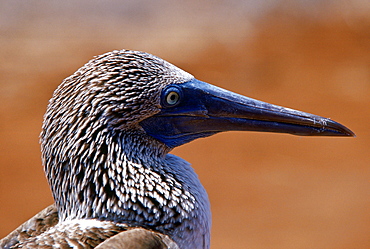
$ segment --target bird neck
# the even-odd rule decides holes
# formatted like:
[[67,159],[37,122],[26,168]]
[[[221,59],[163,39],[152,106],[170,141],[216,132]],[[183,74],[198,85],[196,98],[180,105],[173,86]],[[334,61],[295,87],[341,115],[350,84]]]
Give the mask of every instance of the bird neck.
[[[192,231],[198,231],[203,235],[202,240],[209,240],[210,214],[208,197],[197,176],[187,162],[173,155],[168,155],[169,149],[165,145],[142,134],[117,133],[104,129],[98,135],[63,143],[64,148],[58,148],[64,154],[43,150],[43,155],[46,174],[53,193],[61,221],[77,219],[91,219],[107,220],[152,229],[176,237],[177,231],[188,228]],[[179,237],[184,236],[179,233]]]

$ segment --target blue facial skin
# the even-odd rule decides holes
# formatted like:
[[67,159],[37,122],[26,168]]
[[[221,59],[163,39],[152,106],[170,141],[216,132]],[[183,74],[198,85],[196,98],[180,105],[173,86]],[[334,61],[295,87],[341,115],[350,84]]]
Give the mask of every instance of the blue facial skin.
[[172,84],[163,89],[161,96],[161,103],[162,107],[161,111],[153,116],[143,120],[140,124],[145,131],[151,136],[164,143],[171,148],[179,146],[198,138],[205,137],[224,131],[252,131],[286,133],[297,135],[310,136],[354,136],[354,133],[342,125],[332,120],[311,114],[282,107],[249,98],[223,89],[201,81],[194,79],[188,82],[180,84]]

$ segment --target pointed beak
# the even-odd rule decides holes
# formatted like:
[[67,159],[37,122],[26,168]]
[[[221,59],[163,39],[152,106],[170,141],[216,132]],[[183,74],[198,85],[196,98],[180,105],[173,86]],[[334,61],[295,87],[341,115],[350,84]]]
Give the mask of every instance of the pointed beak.
[[179,99],[173,106],[164,104],[161,112],[141,122],[141,125],[148,134],[168,145],[170,147],[175,147],[193,140],[197,138],[209,136],[224,131],[253,131],[283,133],[289,133],[294,135],[311,136],[355,136],[353,132],[344,126],[330,119],[299,111],[267,103],[246,97],[194,79],[194,80],[184,83],[171,85],[165,89],[162,94],[162,103],[168,99],[168,94],[178,93]]

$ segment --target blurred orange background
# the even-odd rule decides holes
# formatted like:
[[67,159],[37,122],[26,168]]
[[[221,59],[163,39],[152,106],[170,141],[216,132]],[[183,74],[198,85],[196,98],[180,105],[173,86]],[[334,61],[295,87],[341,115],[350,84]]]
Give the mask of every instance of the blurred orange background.
[[211,202],[213,215],[212,248],[336,248],[370,248],[370,125],[370,2],[360,0],[274,1],[241,0],[225,1],[186,1],[182,2],[160,1],[86,1],[10,1],[0,0],[0,239],[53,201],[41,165],[38,137],[47,103],[57,85],[95,55],[116,49],[129,49],[145,51],[158,56],[184,69],[202,80],[250,97],[331,118],[347,126],[356,133],[357,138],[301,137],[279,134],[244,132],[230,132],[199,140],[175,149],[173,153],[191,162],[208,192]]

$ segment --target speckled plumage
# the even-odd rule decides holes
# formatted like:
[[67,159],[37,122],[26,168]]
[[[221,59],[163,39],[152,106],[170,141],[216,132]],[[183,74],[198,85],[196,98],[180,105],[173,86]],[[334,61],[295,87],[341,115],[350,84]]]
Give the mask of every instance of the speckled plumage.
[[[167,154],[171,149],[148,136],[138,124],[142,120],[158,112],[160,108],[160,92],[167,84],[180,83],[190,80],[193,76],[154,56],[141,52],[123,50],[110,52],[94,58],[61,83],[54,93],[49,103],[44,119],[41,136],[42,156],[45,172],[51,188],[59,214],[59,225],[78,219],[94,219],[134,227],[139,226],[168,235],[178,243],[181,248],[197,248],[197,243],[208,247],[209,241],[210,215],[208,198],[196,175],[188,163],[177,157]],[[37,240],[42,240],[43,235],[51,237],[46,233],[32,239],[32,243]]]
[[4,238],[0,240],[0,248],[8,249],[11,248],[17,244],[19,246],[27,241],[31,238],[38,236],[57,224],[59,220],[58,215],[58,211],[54,205],[50,205],[50,206],[41,211],[33,217],[21,225],[16,229]]

